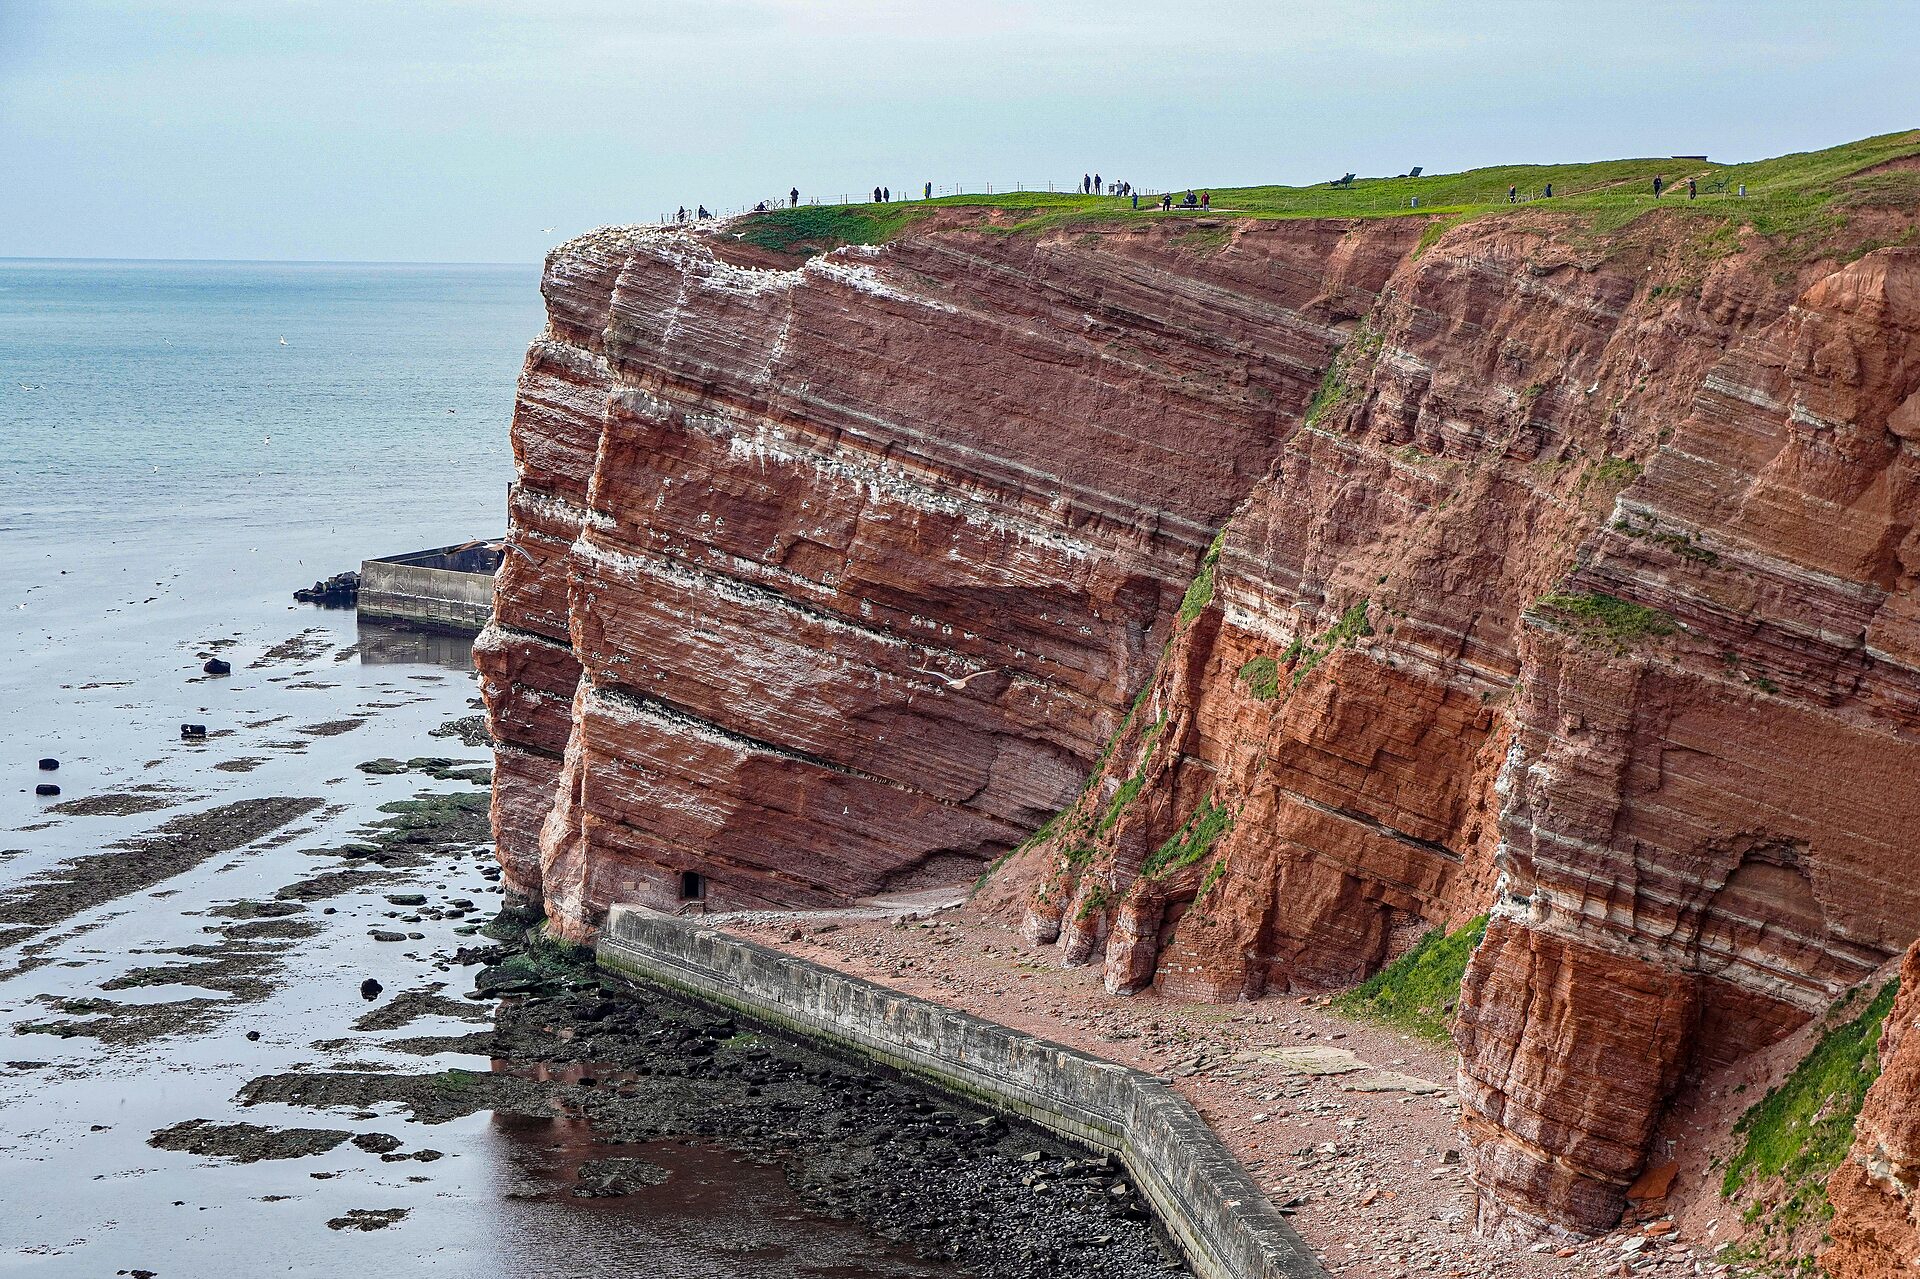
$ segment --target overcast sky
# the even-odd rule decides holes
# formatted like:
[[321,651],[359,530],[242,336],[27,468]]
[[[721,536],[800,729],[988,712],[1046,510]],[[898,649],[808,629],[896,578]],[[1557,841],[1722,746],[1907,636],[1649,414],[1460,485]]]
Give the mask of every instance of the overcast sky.
[[1346,172],[1446,171],[1488,163],[1690,153],[1745,160],[1920,125],[1920,0],[676,0],[0,0],[0,255],[534,262],[554,242],[601,223],[651,220],[678,204],[738,205],[794,186],[830,199],[879,184],[1076,181],[1085,168],[1153,187],[1315,181]]

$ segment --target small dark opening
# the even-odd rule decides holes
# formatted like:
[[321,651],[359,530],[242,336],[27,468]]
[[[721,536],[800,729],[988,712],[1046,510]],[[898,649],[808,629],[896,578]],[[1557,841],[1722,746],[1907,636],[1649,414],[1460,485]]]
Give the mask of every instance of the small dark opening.
[[680,896],[682,900],[704,900],[706,889],[704,876],[695,872],[683,871],[680,878]]

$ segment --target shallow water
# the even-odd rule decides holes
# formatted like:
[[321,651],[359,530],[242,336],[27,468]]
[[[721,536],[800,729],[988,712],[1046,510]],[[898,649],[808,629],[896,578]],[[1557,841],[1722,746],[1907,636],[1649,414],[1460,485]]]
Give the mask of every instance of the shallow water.
[[[315,796],[325,805],[281,830],[24,935],[0,936],[0,1273],[237,1276],[372,1271],[484,1276],[940,1275],[855,1227],[806,1214],[779,1172],[697,1144],[645,1148],[671,1175],[663,1185],[617,1199],[582,1199],[569,1193],[579,1161],[603,1153],[578,1121],[477,1116],[432,1127],[408,1122],[392,1107],[358,1117],[234,1100],[248,1079],[304,1067],[490,1070],[488,1059],[447,1052],[425,1059],[390,1046],[393,1039],[471,1032],[479,1023],[434,1016],[394,1031],[353,1032],[353,1020],[402,992],[438,984],[458,998],[472,976],[452,959],[473,919],[416,918],[385,899],[399,888],[494,906],[485,847],[464,848],[391,882],[362,884],[285,917],[313,925],[310,936],[239,944],[216,908],[235,901],[271,902],[283,887],[342,866],[330,855],[387,802],[471,785],[358,771],[363,760],[433,755],[486,764],[488,754],[429,731],[474,709],[465,642],[358,625],[353,614],[293,605],[291,590],[367,558],[501,531],[510,469],[505,428],[522,351],[541,325],[535,269],[0,263],[0,723],[0,896],[78,857],[95,870],[134,855],[109,848],[175,818],[254,796]],[[390,1133],[444,1158],[390,1163],[350,1145],[302,1158],[241,1164],[148,1146],[152,1131],[194,1118]],[[260,951],[239,994],[182,983],[103,989],[135,969],[214,961],[250,949]],[[52,1021],[94,1027],[148,1014],[178,1019],[173,1030],[117,1042],[33,1032]],[[126,816],[57,814],[53,804],[118,793],[168,805]],[[408,1209],[399,1223],[369,1232],[327,1226],[354,1210]],[[230,678],[203,678],[199,663],[214,647],[235,665]],[[208,724],[205,743],[180,741],[181,721]],[[31,793],[49,776],[64,788],[57,802]],[[379,928],[420,933],[402,943],[373,940]],[[372,1005],[359,992],[369,975],[386,988]],[[53,775],[34,768],[42,754],[62,760]]]

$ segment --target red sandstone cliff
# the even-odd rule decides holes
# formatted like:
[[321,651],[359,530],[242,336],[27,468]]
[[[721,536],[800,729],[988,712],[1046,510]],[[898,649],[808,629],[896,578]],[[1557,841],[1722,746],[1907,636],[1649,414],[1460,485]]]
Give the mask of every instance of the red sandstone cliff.
[[1823,1270],[1842,1279],[1897,1279],[1920,1271],[1920,1202],[1915,1196],[1920,1186],[1920,1039],[1912,1033],[1920,1018],[1920,943],[1906,953],[1902,967],[1900,992],[1884,1023],[1879,1047],[1880,1075],[1870,1089],[1856,1125],[1856,1140],[1851,1156],[1830,1178],[1827,1191],[1835,1212],[1830,1229],[1834,1244],[1819,1258]]
[[1727,245],[1675,212],[1599,237],[1575,220],[1525,212],[1461,225],[1422,250],[1420,221],[1139,224],[1044,233],[925,223],[887,246],[780,265],[714,235],[602,231],[555,252],[545,279],[551,326],[530,355],[514,422],[513,544],[478,658],[500,751],[495,822],[510,882],[577,937],[616,899],[676,907],[692,871],[715,907],[808,904],[968,874],[1052,817],[987,889],[1070,962],[1102,962],[1109,987],[1225,999],[1357,981],[1433,925],[1494,909],[1461,995],[1461,1084],[1485,1228],[1610,1226],[1676,1082],[1788,1031],[1920,932],[1920,542],[1914,531],[1920,416],[1920,253],[1854,249],[1911,225],[1905,213],[1860,218],[1815,255],[1750,235]]
[[1100,236],[1021,237],[979,229],[923,230],[882,250],[845,250],[790,268],[757,264],[722,236],[663,231],[601,232],[556,251],[545,278],[550,330],[529,356],[515,419],[514,546],[478,657],[501,750],[495,819],[512,888],[539,896],[569,935],[587,935],[613,899],[674,906],[686,871],[703,875],[710,907],[822,903],[910,883],[971,877],[1070,798],[1168,632],[1173,608],[1218,525],[1267,468],[1350,322],[1419,237],[1419,224],[1246,226],[1231,256],[1185,246],[1188,227],[1161,224]]

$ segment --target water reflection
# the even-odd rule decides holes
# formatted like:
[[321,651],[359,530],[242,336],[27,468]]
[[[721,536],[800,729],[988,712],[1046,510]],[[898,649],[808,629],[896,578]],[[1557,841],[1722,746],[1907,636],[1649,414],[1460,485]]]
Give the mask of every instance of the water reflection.
[[[611,1143],[600,1140],[585,1121],[568,1117],[541,1119],[496,1114],[491,1121],[493,1166],[501,1179],[494,1262],[507,1275],[542,1274],[565,1258],[565,1273],[585,1279],[631,1275],[641,1262],[652,1279],[730,1279],[748,1273],[760,1279],[940,1279],[956,1272],[873,1236],[858,1225],[813,1214],[801,1203],[778,1165],[756,1161],[711,1143],[692,1140]],[[627,1178],[616,1195],[581,1194],[606,1184],[609,1175]]]
[[406,664],[425,664],[461,670],[471,669],[473,635],[441,632],[362,618],[357,623],[360,662],[370,665]]

